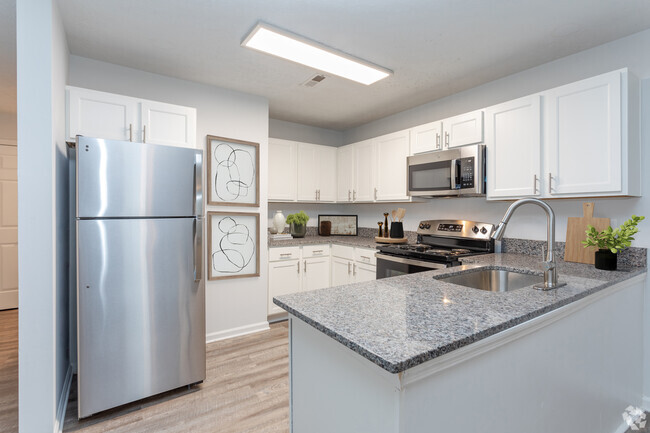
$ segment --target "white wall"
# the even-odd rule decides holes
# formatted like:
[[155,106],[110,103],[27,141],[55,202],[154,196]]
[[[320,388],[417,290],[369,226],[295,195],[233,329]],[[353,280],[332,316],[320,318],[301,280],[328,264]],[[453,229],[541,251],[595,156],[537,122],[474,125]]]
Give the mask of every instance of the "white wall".
[[67,216],[66,165],[61,155],[65,148],[63,101],[68,59],[68,50],[56,3],[52,0],[21,0],[16,6],[17,36],[17,110],[18,163],[19,261],[19,427],[21,432],[50,432],[56,429],[56,412],[62,407],[60,403],[66,372],[69,364],[67,346],[67,307],[66,234]]
[[269,137],[280,139],[284,139],[331,146],[340,146],[344,144],[344,133],[341,131],[304,125],[290,122],[273,119],[269,119]]
[[17,117],[16,113],[6,113],[2,112],[4,113],[0,113],[0,139],[16,140],[17,136]]
[[[69,85],[192,107],[197,108],[197,146],[205,150],[206,135],[215,135],[260,143],[260,179],[267,179],[268,111],[268,102],[265,98],[145,72],[71,55],[69,69]],[[261,217],[260,258],[260,277],[206,282],[206,330],[209,341],[232,335],[267,328],[267,236],[267,220]],[[267,182],[261,181],[259,215],[267,215]],[[254,212],[258,210],[249,208],[221,207],[208,206],[206,210],[224,210]]]

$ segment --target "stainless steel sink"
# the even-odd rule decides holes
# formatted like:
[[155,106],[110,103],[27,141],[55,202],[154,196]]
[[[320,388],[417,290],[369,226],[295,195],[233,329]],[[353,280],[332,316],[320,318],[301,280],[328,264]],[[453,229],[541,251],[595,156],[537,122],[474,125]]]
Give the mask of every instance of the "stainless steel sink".
[[510,291],[530,286],[543,282],[544,278],[540,275],[534,275],[504,270],[482,270],[446,277],[438,278],[438,280],[459,285],[487,291],[498,292],[503,292]]

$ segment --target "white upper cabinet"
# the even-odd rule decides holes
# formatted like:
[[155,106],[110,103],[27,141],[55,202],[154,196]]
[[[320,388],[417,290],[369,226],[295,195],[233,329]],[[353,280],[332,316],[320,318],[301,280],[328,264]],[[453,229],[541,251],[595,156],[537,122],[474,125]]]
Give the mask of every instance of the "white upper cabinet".
[[376,143],[377,163],[377,180],[374,199],[377,201],[390,201],[409,200],[407,193],[407,168],[406,164],[410,149],[410,139],[408,130],[404,130],[396,133],[386,135],[375,139]]
[[139,141],[136,136],[139,125],[139,118],[138,103],[136,99],[114,94],[89,90],[80,88],[67,87],[67,135],[69,140],[74,140],[77,135],[116,140]]
[[487,148],[487,192],[488,198],[506,198],[528,196],[536,196],[540,195],[541,159],[541,132],[540,95],[533,95],[504,103],[485,109],[485,144]]
[[160,144],[193,148],[197,148],[196,137],[196,109],[182,106],[140,99],[98,91],[67,86],[67,139],[73,140],[78,135],[109,139]]
[[624,142],[623,131],[627,128],[626,117],[622,117],[622,109],[627,103],[627,92],[623,95],[621,88],[627,89],[627,71],[615,71],[543,92],[544,101],[545,147],[547,162],[545,193],[550,196],[594,194],[620,194],[623,190],[623,167],[622,161],[627,154],[627,146]]
[[268,196],[270,201],[295,201],[297,192],[297,149],[298,143],[292,141],[269,138],[269,148],[268,157],[269,171]]
[[328,202],[332,202],[336,201],[337,195],[337,148],[329,146],[316,146],[315,159],[317,168],[316,173],[318,177],[318,201]]
[[479,143],[483,142],[483,112],[479,110],[473,112],[467,113],[443,120],[442,122],[444,131],[444,144],[445,148],[450,148]]
[[196,109],[193,108],[158,102],[148,101],[142,101],[140,105],[142,124],[142,132],[141,141],[152,143],[175,146],[192,148],[196,148]]
[[410,129],[410,145],[412,154],[422,153],[442,149],[442,142],[443,134],[441,121],[437,121],[415,127]]
[[337,195],[336,200],[339,202],[352,202],[352,192],[355,187],[354,182],[354,145],[347,145],[337,148]]
[[376,182],[377,152],[377,148],[373,140],[367,140],[354,144],[354,164],[355,180],[353,192],[353,201],[360,202],[371,202],[375,200]]

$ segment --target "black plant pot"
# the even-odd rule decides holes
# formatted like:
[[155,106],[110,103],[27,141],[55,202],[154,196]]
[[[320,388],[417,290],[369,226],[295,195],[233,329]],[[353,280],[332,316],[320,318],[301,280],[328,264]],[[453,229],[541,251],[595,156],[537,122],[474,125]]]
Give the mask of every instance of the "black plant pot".
[[617,270],[617,254],[613,253],[608,249],[600,249],[595,252],[595,268],[603,270]]

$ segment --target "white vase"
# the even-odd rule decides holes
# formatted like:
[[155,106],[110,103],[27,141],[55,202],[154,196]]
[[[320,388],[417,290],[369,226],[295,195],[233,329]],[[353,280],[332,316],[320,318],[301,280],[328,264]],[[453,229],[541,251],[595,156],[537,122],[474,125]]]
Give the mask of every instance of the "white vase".
[[273,219],[273,224],[277,231],[277,233],[283,233],[285,226],[286,219],[281,210],[277,210]]

